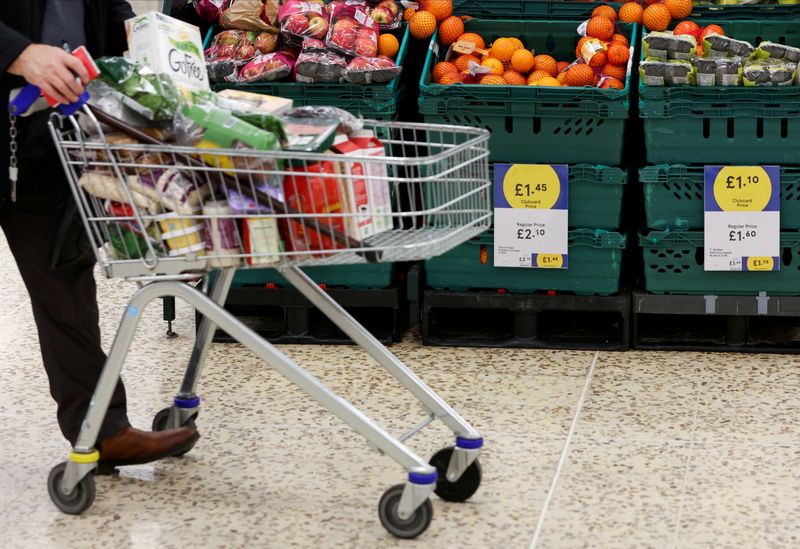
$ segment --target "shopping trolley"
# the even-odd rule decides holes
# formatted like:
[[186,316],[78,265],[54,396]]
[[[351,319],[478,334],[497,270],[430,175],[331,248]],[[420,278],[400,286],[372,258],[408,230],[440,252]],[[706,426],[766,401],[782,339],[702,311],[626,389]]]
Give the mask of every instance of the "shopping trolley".
[[[53,502],[63,513],[80,514],[91,506],[95,497],[96,439],[143,310],[153,300],[167,296],[181,297],[202,315],[186,373],[171,406],[154,416],[154,431],[196,423],[200,402],[196,388],[216,327],[226,331],[407,471],[407,481],[387,489],[379,503],[380,522],[395,537],[414,538],[426,530],[432,518],[431,492],[448,501],[465,501],[475,493],[482,479],[478,456],[484,442],[478,432],[307,276],[300,267],[384,261],[417,261],[441,254],[488,229],[491,222],[491,187],[488,171],[488,132],[475,128],[365,121],[363,126],[381,137],[385,154],[349,156],[300,152],[202,148],[170,145],[87,106],[77,116],[52,115],[49,126],[90,241],[105,275],[136,282],[141,286],[129,302],[69,460],[54,467],[47,484]],[[427,417],[401,438],[394,437],[222,308],[237,268],[273,267],[420,401]],[[405,446],[404,441],[437,419],[454,431],[455,444],[436,453],[428,463]],[[355,187],[368,193],[383,193],[384,210],[378,198],[366,206],[343,207]],[[205,276],[202,291],[188,282]]]

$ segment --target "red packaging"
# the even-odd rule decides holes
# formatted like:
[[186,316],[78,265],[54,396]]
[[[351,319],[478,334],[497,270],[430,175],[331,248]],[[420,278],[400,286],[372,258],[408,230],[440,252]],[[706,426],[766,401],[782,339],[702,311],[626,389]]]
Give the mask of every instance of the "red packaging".
[[330,28],[326,41],[329,47],[343,54],[351,56],[373,57],[377,55],[378,47],[379,25],[369,17],[366,6],[359,2],[353,3],[353,0],[348,0],[335,6],[332,11]]
[[236,76],[226,79],[229,81],[252,83],[250,82],[273,81],[282,79],[292,74],[296,59],[295,55],[288,51],[281,51],[258,56],[244,66]]
[[381,56],[373,58],[359,57],[353,59],[348,65],[344,77],[349,82],[357,84],[377,84],[389,82],[397,77],[401,72],[401,67],[397,66],[395,62],[386,56]]
[[322,5],[315,3],[298,0],[289,0],[280,7],[279,18],[281,29],[284,35],[296,40],[308,37],[324,40],[329,30],[329,20],[328,13]]
[[[336,165],[335,161],[323,161],[303,166],[286,168],[286,172],[299,172],[303,175],[286,175],[283,182],[284,198],[287,206],[303,214],[342,213],[343,205]],[[308,225],[294,220],[282,223],[286,245],[290,251],[304,251],[343,248],[344,244],[338,244],[327,235],[321,234]],[[343,218],[320,217],[315,219],[320,225],[325,224],[344,234],[345,226]]]
[[403,14],[402,11],[395,0],[379,0],[370,8],[369,12],[371,17],[379,26],[380,30],[388,30],[401,27]]

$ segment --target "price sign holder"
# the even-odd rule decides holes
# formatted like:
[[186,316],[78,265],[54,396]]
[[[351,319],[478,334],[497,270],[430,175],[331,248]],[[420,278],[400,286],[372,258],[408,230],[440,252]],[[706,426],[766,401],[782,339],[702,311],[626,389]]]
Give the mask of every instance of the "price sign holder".
[[494,207],[495,217],[494,240],[494,266],[501,267],[568,269],[568,165],[495,164]]
[[780,168],[776,166],[705,166],[705,251],[704,270],[709,271],[779,271],[780,264]]

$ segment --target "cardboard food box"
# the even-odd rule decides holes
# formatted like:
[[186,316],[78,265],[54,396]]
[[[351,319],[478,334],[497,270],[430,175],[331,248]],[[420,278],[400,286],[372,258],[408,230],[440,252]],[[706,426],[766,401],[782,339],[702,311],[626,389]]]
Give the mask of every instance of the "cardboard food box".
[[[340,163],[340,168],[346,177],[342,177],[343,212],[361,214],[347,218],[347,232],[359,241],[385,231],[392,229],[392,204],[388,178],[388,170],[385,163],[350,161]],[[332,149],[336,153],[347,156],[385,156],[384,145],[371,131],[359,131],[349,137],[342,135],[337,136]]]
[[192,91],[210,91],[210,87],[199,28],[158,12],[154,11],[127,20],[125,24],[130,58],[149,66],[155,73],[168,75],[179,89],[185,92]]

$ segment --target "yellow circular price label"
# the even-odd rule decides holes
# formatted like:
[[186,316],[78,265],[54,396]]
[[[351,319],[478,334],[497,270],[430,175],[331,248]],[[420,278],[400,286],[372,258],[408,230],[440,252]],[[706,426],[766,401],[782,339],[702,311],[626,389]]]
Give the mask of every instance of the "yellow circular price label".
[[749,257],[747,261],[747,271],[770,271],[774,270],[774,259],[771,257]]
[[722,211],[734,211],[743,212],[762,211],[768,204],[771,198],[772,186],[770,178],[766,171],[760,167],[728,166],[721,169],[715,179],[713,188],[715,200]]
[[551,209],[558,201],[561,191],[560,179],[553,167],[548,165],[512,165],[505,175],[503,182],[503,190],[505,198],[512,208],[542,209]]
[[559,254],[539,254],[536,259],[537,267],[542,268],[550,268],[559,269],[563,267],[564,263],[564,259],[563,255]]

